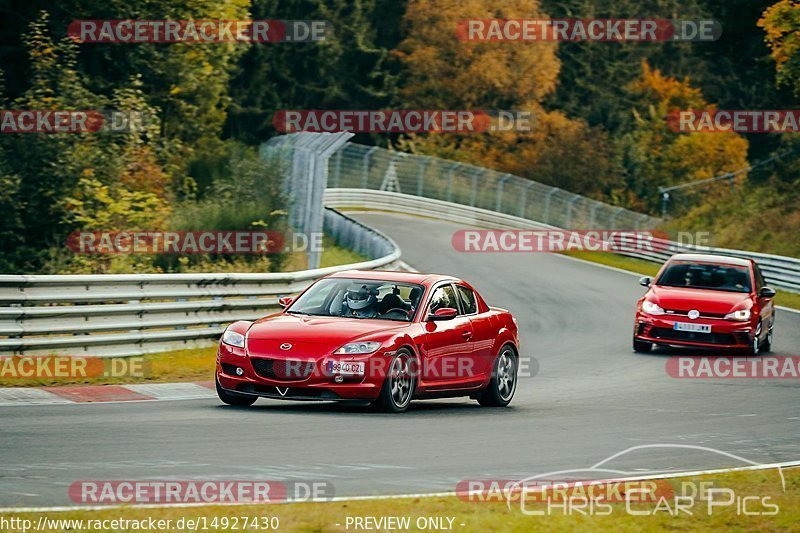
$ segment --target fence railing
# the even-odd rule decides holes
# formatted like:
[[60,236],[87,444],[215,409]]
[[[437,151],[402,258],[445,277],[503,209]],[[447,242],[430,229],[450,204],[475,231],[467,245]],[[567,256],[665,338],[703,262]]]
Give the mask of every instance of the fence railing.
[[660,219],[611,205],[517,176],[453,161],[392,151],[381,148],[349,143],[339,148],[328,161],[328,188],[350,188],[383,190],[456,203],[523,218],[567,229],[581,228],[624,229],[630,230],[653,229],[661,225]]
[[[327,206],[376,208],[495,228],[585,228],[637,230],[657,228],[661,220],[613,206],[512,175],[450,161],[351,144],[341,146],[341,138],[303,139],[275,141],[261,147],[264,159],[291,163],[288,188],[294,203],[306,201],[302,209],[293,212],[304,228],[322,226],[333,241],[369,258],[362,263],[288,273],[248,274],[178,274],[29,276],[23,275],[0,275],[0,354],[34,355],[58,353],[106,356],[132,355],[207,344],[218,338],[227,323],[242,319],[255,319],[278,309],[277,297],[297,292],[316,279],[333,272],[350,269],[399,268],[401,251],[391,239],[337,212],[322,208],[323,192]],[[652,261],[662,261],[677,251],[699,251],[753,258],[761,265],[765,275],[774,286],[800,292],[800,259],[733,250],[685,246],[669,243],[653,252],[628,254]],[[296,151],[299,140],[304,148]],[[309,153],[319,149],[323,154]]]
[[[422,216],[461,223],[469,225],[500,229],[556,229],[554,226],[516,216],[468,206],[393,192],[362,189],[328,189],[325,196],[326,205],[339,208],[358,208],[362,207]],[[653,251],[625,251],[623,255],[660,263],[677,253],[690,252],[720,254],[753,259],[759,264],[769,284],[775,287],[800,293],[800,259],[754,252],[710,247],[685,245],[661,239],[653,239]]]
[[0,275],[0,338],[0,355],[68,354],[73,355],[118,356],[202,346],[218,338],[227,324],[236,320],[252,320],[278,310],[277,298],[302,290],[315,279],[334,272],[351,269],[393,269],[398,267],[400,250],[390,238],[330,209],[326,209],[324,216],[326,228],[333,240],[346,245],[369,259],[360,263],[288,273],[89,275]]

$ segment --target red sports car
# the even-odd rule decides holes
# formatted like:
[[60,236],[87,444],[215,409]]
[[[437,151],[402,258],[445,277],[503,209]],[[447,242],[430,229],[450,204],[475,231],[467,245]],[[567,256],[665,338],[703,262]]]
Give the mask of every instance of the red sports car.
[[640,278],[640,284],[650,288],[638,302],[634,328],[633,349],[637,352],[649,352],[654,344],[706,348],[743,349],[753,354],[771,350],[775,318],[773,301],[776,291],[768,287],[758,265],[752,260],[725,256],[698,254],[678,254],[671,257],[661,268],[654,281],[648,277]]
[[518,327],[509,311],[488,306],[480,295],[466,282],[449,276],[399,272],[349,271],[328,276],[317,281],[295,298],[280,298],[285,310],[254,322],[240,321],[227,326],[219,344],[216,371],[216,388],[221,401],[233,405],[251,405],[259,397],[293,400],[369,401],[385,412],[405,411],[412,399],[469,396],[486,406],[507,406],[516,390],[519,349]]

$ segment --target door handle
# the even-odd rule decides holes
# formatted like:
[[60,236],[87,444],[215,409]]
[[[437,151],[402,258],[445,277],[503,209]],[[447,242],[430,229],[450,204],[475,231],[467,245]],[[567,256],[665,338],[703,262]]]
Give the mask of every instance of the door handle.
[[469,339],[473,336],[473,333],[470,331],[463,331],[462,333],[462,337],[468,340]]

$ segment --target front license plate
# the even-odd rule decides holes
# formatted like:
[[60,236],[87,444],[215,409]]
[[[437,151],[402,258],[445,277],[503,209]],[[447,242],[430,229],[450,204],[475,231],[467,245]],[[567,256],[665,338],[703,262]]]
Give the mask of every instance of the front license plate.
[[330,373],[346,375],[364,375],[365,362],[332,361],[329,361],[327,366]]
[[691,332],[702,333],[711,333],[711,325],[705,324],[696,324],[690,323],[674,322],[674,330]]

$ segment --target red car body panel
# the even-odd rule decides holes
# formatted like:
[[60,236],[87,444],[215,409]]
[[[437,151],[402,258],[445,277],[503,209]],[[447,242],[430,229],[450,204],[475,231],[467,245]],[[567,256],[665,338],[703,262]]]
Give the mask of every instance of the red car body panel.
[[[226,390],[274,398],[306,400],[373,400],[378,396],[394,352],[403,347],[410,348],[420,365],[414,398],[469,395],[488,385],[495,359],[504,345],[511,344],[519,355],[519,340],[516,322],[508,311],[488,306],[475,289],[464,281],[448,276],[395,272],[367,271],[352,271],[333,274],[329,277],[417,284],[423,287],[423,296],[411,322],[380,319],[294,315],[284,311],[267,316],[254,322],[238,321],[227,328],[245,336],[244,349],[219,342],[216,373],[219,384]],[[478,312],[469,315],[461,314],[449,320],[431,321],[426,317],[431,296],[436,288],[449,284],[460,285],[474,291]],[[364,376],[343,376],[340,383],[324,370],[329,360],[364,361],[367,369]],[[333,355],[334,351],[346,344],[357,341],[380,341],[382,346],[375,352],[363,355]],[[281,370],[283,364],[274,361],[288,361],[301,371],[288,378],[275,372],[276,365]],[[273,372],[268,377],[259,371],[266,359],[272,360]],[[244,375],[236,375],[234,368],[241,368]],[[291,348],[281,349],[282,345],[291,344]],[[313,371],[306,376],[304,372],[312,367]]]
[[[754,260],[723,256],[700,254],[677,254],[663,265],[646,292],[637,303],[633,339],[657,344],[684,347],[743,350],[750,349],[755,333],[761,324],[759,339],[763,340],[774,323],[774,306],[772,298],[764,298],[758,293],[766,285]],[[694,261],[702,263],[713,263],[747,268],[750,285],[750,292],[737,292],[697,288],[663,286],[656,283],[672,261]],[[672,333],[675,322],[711,325],[711,334],[682,334],[679,339]],[[644,300],[650,300],[665,310],[665,314],[650,314],[641,309]],[[749,320],[743,321],[723,318],[730,313],[748,308],[751,312]],[[700,316],[694,319],[688,317],[688,311],[697,310]]]

